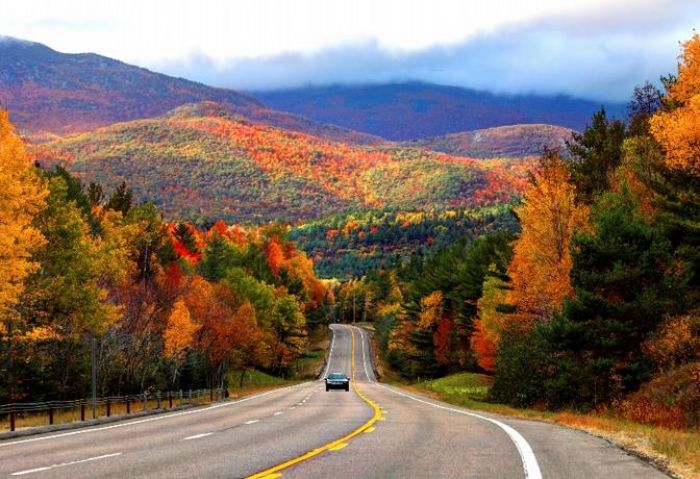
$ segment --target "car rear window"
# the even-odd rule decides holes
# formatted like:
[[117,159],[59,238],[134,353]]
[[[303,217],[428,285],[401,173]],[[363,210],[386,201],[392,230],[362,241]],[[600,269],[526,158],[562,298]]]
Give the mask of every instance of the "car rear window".
[[345,379],[346,377],[344,374],[340,373],[333,373],[328,376],[328,379]]

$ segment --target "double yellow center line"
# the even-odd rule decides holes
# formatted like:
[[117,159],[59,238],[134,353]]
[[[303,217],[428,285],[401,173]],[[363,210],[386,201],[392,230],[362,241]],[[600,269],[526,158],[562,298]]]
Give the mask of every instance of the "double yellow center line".
[[352,348],[351,368],[352,384],[355,393],[364,401],[373,408],[374,414],[368,421],[358,428],[346,435],[322,446],[305,453],[299,456],[249,476],[247,479],[273,479],[281,476],[280,471],[307,460],[320,454],[327,451],[336,451],[345,447],[347,442],[356,436],[366,431],[374,430],[373,426],[381,417],[381,411],[378,405],[364,395],[355,384],[355,337],[354,328],[351,328]]

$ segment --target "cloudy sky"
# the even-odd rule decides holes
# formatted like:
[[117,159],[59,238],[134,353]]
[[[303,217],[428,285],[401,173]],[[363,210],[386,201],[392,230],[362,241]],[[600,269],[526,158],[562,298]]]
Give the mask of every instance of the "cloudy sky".
[[599,100],[626,100],[634,85],[675,70],[678,42],[692,36],[694,27],[700,27],[700,0],[263,0],[24,0],[3,6],[0,18],[0,34],[41,42],[63,52],[95,52],[158,71],[221,86],[247,90],[295,87],[308,84],[359,83],[417,80],[509,93],[569,94]]

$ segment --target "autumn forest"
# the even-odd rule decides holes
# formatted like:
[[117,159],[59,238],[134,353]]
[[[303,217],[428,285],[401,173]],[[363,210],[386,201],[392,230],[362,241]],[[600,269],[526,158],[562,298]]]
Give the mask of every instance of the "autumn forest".
[[[12,106],[0,112],[0,403],[81,398],[90,394],[91,344],[97,344],[98,396],[199,388],[221,388],[252,370],[283,379],[300,379],[299,365],[333,322],[361,323],[374,333],[378,359],[398,382],[420,382],[467,371],[488,376],[492,382],[486,401],[520,408],[605,413],[640,423],[682,431],[700,427],[700,35],[683,42],[677,72],[634,89],[624,119],[600,108],[580,131],[544,125],[454,134],[401,143],[276,113],[245,97],[209,96],[198,86],[179,84],[169,92],[193,88],[180,102],[170,95],[143,107],[145,114],[92,111],[65,124],[51,117],[29,121],[25,110],[16,119]],[[58,82],[41,88],[63,88]]]

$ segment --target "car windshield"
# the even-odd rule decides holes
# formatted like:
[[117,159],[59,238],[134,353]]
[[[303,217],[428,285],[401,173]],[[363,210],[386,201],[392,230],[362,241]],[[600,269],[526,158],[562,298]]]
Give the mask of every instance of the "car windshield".
[[346,379],[346,378],[345,374],[341,373],[331,373],[328,377],[328,379],[335,380],[339,380]]

